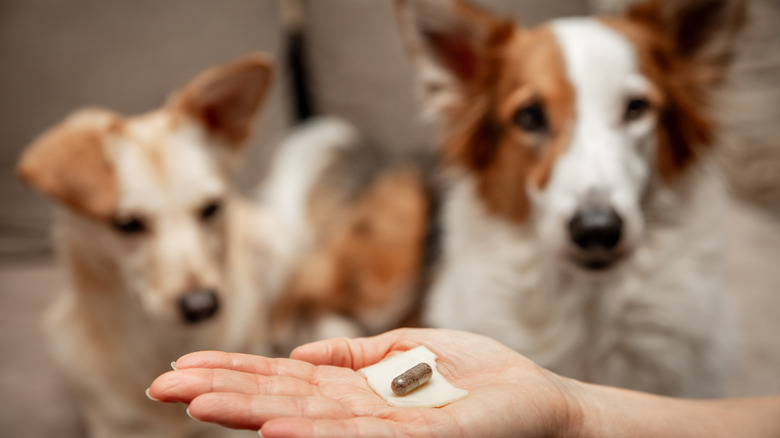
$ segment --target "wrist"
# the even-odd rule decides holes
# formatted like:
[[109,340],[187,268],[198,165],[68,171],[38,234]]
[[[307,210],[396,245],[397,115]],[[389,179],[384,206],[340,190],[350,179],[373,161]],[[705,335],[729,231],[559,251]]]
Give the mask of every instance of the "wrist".
[[[583,437],[586,425],[586,416],[591,407],[586,401],[588,388],[586,384],[577,380],[561,376],[553,372],[536,365],[535,381],[534,397],[536,406],[540,408],[537,419],[531,422],[536,427],[529,427],[529,424],[521,420],[519,425],[514,426],[515,435],[517,430],[525,431],[527,436]],[[522,391],[527,390],[529,382],[525,381],[518,390]],[[529,415],[525,411],[519,418],[525,418]]]
[[582,438],[597,437],[619,437],[626,436],[645,437],[668,436],[718,436],[721,431],[718,427],[712,428],[714,424],[713,419],[718,418],[708,406],[700,400],[692,400],[667,397],[620,388],[580,382],[571,380],[571,400],[569,407],[571,418],[566,436]]
[[559,411],[559,417],[557,421],[557,427],[552,435],[557,436],[577,438],[588,436],[594,436],[586,430],[589,427],[588,416],[593,415],[593,406],[588,400],[589,398],[587,385],[580,381],[562,376],[555,375],[562,396],[561,407]]

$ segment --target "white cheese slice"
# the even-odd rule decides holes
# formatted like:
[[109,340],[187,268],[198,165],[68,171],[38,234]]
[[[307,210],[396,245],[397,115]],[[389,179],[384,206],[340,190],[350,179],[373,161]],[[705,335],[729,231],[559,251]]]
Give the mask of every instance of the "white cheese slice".
[[[423,345],[411,350],[393,356],[373,365],[361,369],[360,371],[366,378],[369,386],[391,406],[400,407],[425,407],[434,408],[443,406],[461,399],[468,395],[468,391],[454,387],[439,373],[436,367],[436,355]],[[423,361],[432,367],[433,375],[429,381],[408,394],[401,396],[394,394],[391,388],[391,383],[393,379]]]

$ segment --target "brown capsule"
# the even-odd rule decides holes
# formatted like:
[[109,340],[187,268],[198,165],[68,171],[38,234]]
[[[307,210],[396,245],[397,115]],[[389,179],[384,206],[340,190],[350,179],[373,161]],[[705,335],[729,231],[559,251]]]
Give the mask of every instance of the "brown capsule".
[[416,365],[395,378],[391,381],[391,388],[394,394],[401,396],[408,394],[428,381],[432,376],[432,370],[431,366],[424,362],[423,362]]

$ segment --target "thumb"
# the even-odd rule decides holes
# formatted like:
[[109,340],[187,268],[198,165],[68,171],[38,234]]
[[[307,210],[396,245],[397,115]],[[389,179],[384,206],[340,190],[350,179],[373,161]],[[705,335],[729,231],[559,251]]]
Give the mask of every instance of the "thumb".
[[373,337],[349,339],[345,338],[336,338],[305,344],[294,349],[290,358],[311,363],[315,365],[327,365],[350,368],[356,370],[376,363],[395,352],[405,351],[423,344],[416,339],[416,331],[408,329],[395,330]]

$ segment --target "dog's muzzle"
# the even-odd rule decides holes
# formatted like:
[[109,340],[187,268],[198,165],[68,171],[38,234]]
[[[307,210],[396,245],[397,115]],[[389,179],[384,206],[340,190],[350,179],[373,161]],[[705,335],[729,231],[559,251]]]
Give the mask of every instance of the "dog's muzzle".
[[210,289],[198,289],[187,292],[179,298],[179,308],[186,323],[196,323],[210,318],[215,315],[219,307],[219,300],[215,291]]
[[591,270],[599,270],[608,268],[621,256],[618,250],[623,232],[623,220],[613,208],[599,205],[586,205],[579,209],[567,224],[573,249],[571,252],[574,262],[584,268]]

